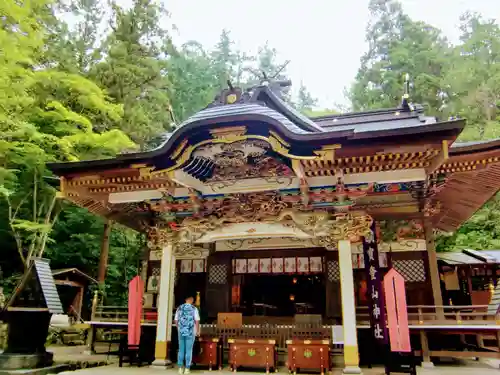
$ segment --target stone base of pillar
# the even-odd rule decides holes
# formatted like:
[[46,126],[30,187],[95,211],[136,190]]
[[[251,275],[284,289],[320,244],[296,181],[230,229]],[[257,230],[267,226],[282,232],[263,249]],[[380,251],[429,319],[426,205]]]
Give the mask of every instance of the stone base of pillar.
[[354,366],[348,366],[344,368],[342,372],[344,374],[362,374],[362,371],[360,367]]
[[154,361],[153,362],[150,367],[155,368],[161,369],[165,369],[172,368],[173,366],[172,361],[171,361],[168,359],[158,359]]
[[434,368],[434,366],[433,362],[422,362],[421,365],[422,368],[429,369]]

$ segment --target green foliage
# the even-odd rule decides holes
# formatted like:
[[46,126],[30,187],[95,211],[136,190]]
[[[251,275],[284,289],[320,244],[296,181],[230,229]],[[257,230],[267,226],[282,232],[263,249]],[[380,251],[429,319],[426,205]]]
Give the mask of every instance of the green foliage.
[[166,111],[170,106],[169,94],[170,84],[167,74],[168,64],[163,52],[163,46],[159,41],[165,41],[168,46],[168,37],[165,29],[160,26],[163,22],[162,17],[166,17],[164,10],[156,0],[134,0],[132,7],[128,10],[123,9],[117,4],[113,4],[112,31],[105,42],[106,52],[105,58],[91,69],[91,77],[99,83],[117,103],[123,104],[124,112],[119,128],[131,137],[142,149],[147,148],[147,142],[171,129],[172,120]]
[[11,276],[18,274],[21,269],[28,266],[32,256],[43,256],[47,246],[52,246],[51,231],[63,206],[56,197],[55,190],[47,181],[50,174],[45,167],[46,162],[77,160],[100,157],[110,157],[121,151],[135,146],[125,134],[116,128],[110,131],[105,128],[121,121],[123,107],[112,103],[98,86],[81,75],[56,70],[41,64],[45,59],[43,45],[49,36],[56,19],[51,16],[51,2],[41,0],[23,3],[12,0],[4,0],[0,6],[1,19],[0,40],[3,48],[8,46],[9,54],[0,54],[0,219],[1,226],[0,239],[4,245],[0,260],[5,282],[10,285],[12,280]]
[[178,49],[170,45],[169,62],[169,66],[171,89],[171,100],[173,115],[176,122],[180,123],[211,102],[223,83],[216,78],[221,76],[220,80],[227,80],[226,65],[219,61],[215,66],[210,54],[205,51],[201,45],[195,42],[190,42],[185,44]]
[[[48,256],[54,268],[76,267],[96,278],[104,223],[102,219],[56,199],[55,190],[45,164],[50,161],[71,161],[113,157],[120,152],[149,148],[178,124],[211,102],[218,91],[230,83],[246,88],[260,84],[263,78],[288,79],[285,62],[280,61],[277,51],[265,43],[254,56],[235,49],[229,30],[223,30],[218,43],[210,51],[194,41],[178,46],[173,45],[167,32],[168,15],[160,0],[133,0],[130,8],[111,2],[112,13],[103,11],[107,4],[106,0],[35,0],[28,2],[4,0],[0,2],[0,46],[6,53],[0,53],[0,241],[3,247],[0,253],[0,279],[8,291],[29,261],[30,256]],[[354,109],[391,107],[399,104],[403,93],[403,77],[407,72],[412,79],[411,100],[427,105],[427,111],[435,114],[466,117],[470,122],[461,138],[467,140],[499,137],[498,108],[500,101],[500,32],[498,24],[473,14],[465,14],[461,21],[462,38],[459,44],[452,47],[435,27],[411,19],[396,0],[371,0],[370,5],[371,21],[367,31],[368,48],[349,94]],[[105,291],[107,304],[125,304],[128,282],[137,272],[144,241],[142,235],[115,224],[110,239],[110,255]],[[452,236],[442,236],[438,241],[439,250],[498,247],[499,198],[495,198]],[[316,110],[317,100],[301,85],[296,98],[285,92],[285,99],[311,118],[338,113],[332,109]]]
[[311,113],[313,112],[313,108],[317,105],[317,99],[313,98],[311,94],[308,91],[306,87],[302,84],[301,84],[299,88],[296,106],[297,109],[302,112],[308,114],[306,113]]
[[[75,267],[95,278],[99,264],[100,250],[104,221],[84,209],[76,207],[67,207],[60,215],[58,222],[54,226],[52,233],[53,243],[45,254],[51,259],[51,268],[57,268]],[[131,278],[137,275],[140,259],[144,245],[143,236],[131,230],[115,224],[111,232],[108,265],[104,291],[106,304],[111,305],[118,305],[126,303],[127,298],[128,284]]]
[[468,121],[468,127],[460,138],[464,140],[475,140],[488,139],[500,137],[500,129],[498,115],[498,110],[500,102],[500,26],[492,20],[485,20],[475,14],[465,14],[461,20],[461,43],[453,49],[448,69],[443,81],[446,94],[447,108],[448,113],[465,117]]
[[436,245],[438,251],[458,251],[462,249],[467,248],[478,250],[487,249],[500,249],[500,196],[497,195],[480,210],[469,220],[460,227],[459,230],[451,235],[443,235],[438,238]]
[[369,51],[361,58],[361,66],[349,94],[354,110],[389,108],[399,105],[404,91],[404,77],[408,73],[413,80],[413,87],[411,91],[411,99],[415,102],[425,105],[428,112],[437,112],[441,104],[441,84],[442,74],[447,64],[449,47],[447,42],[439,30],[425,23],[412,20],[404,12],[399,2],[394,0],[372,0],[370,3],[371,21],[366,33],[369,46]]
[[[370,7],[372,20],[367,30],[368,52],[363,56],[356,80],[349,93],[354,109],[371,109],[397,106],[404,92],[403,77],[407,72],[413,80],[410,96],[411,101],[426,105],[426,111],[443,117],[459,116],[467,119],[468,125],[459,138],[463,141],[491,139],[500,137],[500,125],[498,115],[500,99],[500,26],[494,20],[485,20],[476,14],[467,13],[461,19],[461,37],[458,45],[450,46],[439,30],[429,25],[411,19],[404,11],[400,2],[393,0],[371,0]],[[500,248],[498,224],[500,208],[500,198],[497,196],[481,209],[454,234],[440,236],[437,242],[439,251],[458,250],[464,248],[483,249]]]

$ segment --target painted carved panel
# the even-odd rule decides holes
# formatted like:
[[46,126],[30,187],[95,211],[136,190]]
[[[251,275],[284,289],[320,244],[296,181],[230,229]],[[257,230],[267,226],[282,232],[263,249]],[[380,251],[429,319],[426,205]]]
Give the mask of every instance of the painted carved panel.
[[184,259],[182,260],[181,261],[180,272],[183,273],[201,273],[206,272],[206,267],[205,260],[203,259]]
[[282,258],[273,258],[272,261],[272,273],[283,273],[284,271],[284,259]]
[[322,257],[310,257],[309,260],[309,264],[310,272],[321,272],[323,267],[322,266]]
[[259,273],[259,259],[248,259],[247,272],[250,273]]
[[[219,143],[206,145],[198,148],[193,156],[193,160],[184,170],[200,180],[206,180],[207,184],[225,181],[262,177],[294,176],[293,170],[282,161],[278,159],[278,155],[273,155],[270,144],[267,142],[259,140],[246,140],[230,143]],[[195,162],[199,164],[200,160],[205,161],[204,168],[199,168],[190,169],[189,165]]]
[[301,273],[305,273],[309,272],[309,258],[307,257],[299,257],[297,258],[296,259],[296,266],[297,272]]
[[295,273],[297,270],[297,265],[296,258],[294,257],[287,257],[289,258],[284,258],[284,272],[287,273]]
[[265,258],[267,259],[260,259],[260,263],[259,268],[260,272],[269,273],[271,272],[271,259],[269,258]]

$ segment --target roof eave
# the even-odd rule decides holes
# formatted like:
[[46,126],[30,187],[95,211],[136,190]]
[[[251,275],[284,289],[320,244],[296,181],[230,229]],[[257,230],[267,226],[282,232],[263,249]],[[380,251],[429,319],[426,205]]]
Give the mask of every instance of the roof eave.
[[453,155],[471,154],[475,153],[484,152],[490,151],[494,149],[498,149],[500,146],[500,139],[494,139],[487,142],[479,142],[475,144],[468,143],[462,146],[460,143],[454,143],[450,150],[450,154]]
[[57,175],[62,176],[66,174],[96,169],[100,170],[109,169],[127,168],[132,163],[141,163],[158,156],[163,155],[183,136],[189,131],[203,127],[210,127],[214,125],[221,125],[225,123],[249,121],[263,121],[268,123],[287,138],[292,141],[303,142],[333,140],[337,141],[346,140],[359,140],[379,138],[388,138],[405,135],[413,135],[427,133],[433,133],[445,131],[455,131],[457,137],[465,125],[465,120],[461,119],[438,123],[426,124],[409,128],[400,129],[382,130],[359,133],[352,130],[338,132],[334,131],[318,133],[300,134],[293,133],[275,119],[261,114],[246,114],[248,115],[226,116],[195,121],[177,129],[168,140],[159,147],[153,150],[139,153],[127,154],[118,155],[116,158],[112,159],[59,163],[51,163],[47,165],[50,170]]

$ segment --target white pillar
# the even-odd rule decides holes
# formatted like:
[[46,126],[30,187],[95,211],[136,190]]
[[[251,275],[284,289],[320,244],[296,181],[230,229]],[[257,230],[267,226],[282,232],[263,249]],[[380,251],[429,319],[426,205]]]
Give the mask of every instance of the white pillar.
[[342,240],[338,242],[339,263],[341,288],[342,314],[344,343],[344,368],[343,373],[350,374],[360,374],[361,370],[359,367],[359,358],[357,338],[355,302],[354,293],[354,281],[352,265],[351,244],[350,240]]
[[[171,263],[169,290],[169,300],[168,304],[171,312],[175,306],[174,294],[176,267],[176,261],[175,256],[172,256]],[[167,342],[171,343],[173,317],[173,313],[168,314],[167,325]]]
[[161,264],[159,293],[157,305],[158,305],[157,331],[156,335],[155,354],[155,361],[153,362],[153,366],[170,366],[171,362],[168,357],[168,322],[171,321],[171,314],[172,307],[169,302],[170,296],[170,290],[173,284],[171,286],[171,278],[173,258],[173,244],[167,244],[162,251]]

